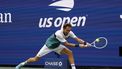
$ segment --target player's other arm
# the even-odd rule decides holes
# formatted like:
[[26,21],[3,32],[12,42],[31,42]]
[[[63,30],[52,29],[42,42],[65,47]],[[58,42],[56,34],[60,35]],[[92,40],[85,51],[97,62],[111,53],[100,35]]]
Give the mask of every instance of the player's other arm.
[[66,46],[75,47],[79,46],[76,44],[70,43],[66,41],[67,42],[63,42],[63,44]]
[[87,44],[90,44],[85,41],[79,38],[71,31],[70,34],[70,36],[76,40],[79,44],[80,47],[85,47],[90,46]]
[[86,42],[83,40],[77,37],[75,38],[74,38],[77,42],[81,44],[85,44]]
[[64,39],[62,35],[56,33],[56,37],[63,45],[73,47],[79,46],[76,44],[70,43],[65,39]]

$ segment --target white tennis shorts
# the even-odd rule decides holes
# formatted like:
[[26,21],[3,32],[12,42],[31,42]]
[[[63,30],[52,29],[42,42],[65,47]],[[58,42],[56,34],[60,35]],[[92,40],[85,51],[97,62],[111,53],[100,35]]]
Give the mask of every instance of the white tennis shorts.
[[37,54],[36,56],[41,57],[53,51],[59,54],[61,54],[61,52],[64,48],[68,48],[61,44],[57,47],[57,48],[53,49],[49,49],[46,45],[43,46]]

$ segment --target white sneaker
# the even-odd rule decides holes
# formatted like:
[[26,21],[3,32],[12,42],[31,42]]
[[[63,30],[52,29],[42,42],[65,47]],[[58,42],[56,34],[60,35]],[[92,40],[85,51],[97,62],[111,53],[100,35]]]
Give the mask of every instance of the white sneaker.
[[15,69],[21,69],[21,66],[22,68],[25,64],[25,62],[20,63],[19,65],[17,65]]

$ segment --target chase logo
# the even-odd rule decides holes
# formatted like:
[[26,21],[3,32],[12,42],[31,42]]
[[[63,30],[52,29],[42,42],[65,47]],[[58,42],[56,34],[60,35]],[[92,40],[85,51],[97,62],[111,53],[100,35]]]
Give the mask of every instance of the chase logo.
[[51,4],[48,5],[51,6],[56,7],[56,10],[66,11],[67,12],[72,10],[74,6],[74,0],[58,0],[60,1],[56,1]]

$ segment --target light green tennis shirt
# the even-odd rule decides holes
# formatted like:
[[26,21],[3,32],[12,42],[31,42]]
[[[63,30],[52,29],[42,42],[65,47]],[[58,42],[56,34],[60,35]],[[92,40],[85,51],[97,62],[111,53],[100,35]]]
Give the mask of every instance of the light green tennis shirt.
[[57,48],[60,44],[66,42],[68,40],[65,40],[69,37],[74,38],[78,37],[71,31],[69,32],[67,36],[66,37],[63,33],[63,30],[59,30],[57,31],[49,37],[46,41],[46,43],[45,43],[48,48],[53,49]]

